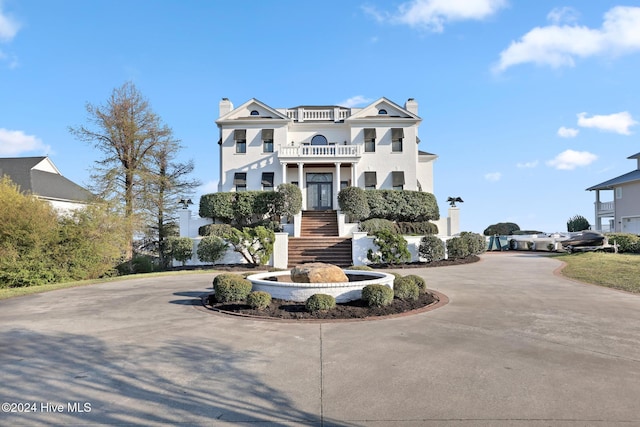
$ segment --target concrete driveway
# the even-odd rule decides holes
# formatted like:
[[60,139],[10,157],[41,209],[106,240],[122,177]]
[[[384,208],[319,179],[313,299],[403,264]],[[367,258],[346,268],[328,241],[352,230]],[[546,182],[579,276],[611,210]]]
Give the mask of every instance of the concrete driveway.
[[0,425],[229,425],[274,426],[615,426],[640,425],[640,296],[573,282],[552,274],[561,265],[557,260],[524,253],[486,254],[478,264],[409,271],[427,278],[428,286],[447,295],[451,303],[435,310],[402,318],[345,323],[279,323],[222,316],[194,307],[193,301],[209,287],[214,274],[186,275],[121,281],[0,301],[0,401],[11,403],[9,409],[31,412],[0,412]]

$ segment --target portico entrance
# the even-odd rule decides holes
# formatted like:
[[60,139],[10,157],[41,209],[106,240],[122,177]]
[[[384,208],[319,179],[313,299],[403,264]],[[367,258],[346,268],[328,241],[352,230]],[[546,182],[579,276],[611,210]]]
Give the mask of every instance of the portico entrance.
[[328,210],[332,209],[333,193],[332,186],[333,188],[332,173],[306,173],[307,191],[307,210]]

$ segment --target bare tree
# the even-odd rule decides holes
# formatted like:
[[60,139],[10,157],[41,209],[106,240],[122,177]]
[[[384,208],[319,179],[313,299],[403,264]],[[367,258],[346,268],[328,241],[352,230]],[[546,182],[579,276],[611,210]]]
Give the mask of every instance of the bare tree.
[[134,234],[142,229],[140,213],[144,205],[139,201],[144,200],[145,180],[148,176],[148,166],[158,151],[158,146],[164,141],[172,138],[171,129],[161,123],[160,119],[152,110],[148,102],[140,93],[132,82],[128,82],[114,90],[105,104],[97,107],[87,102],[88,125],[68,128],[76,138],[92,145],[103,153],[103,158],[96,161],[92,177],[93,181],[92,190],[104,199],[120,202],[127,225],[127,239],[126,256],[130,259],[133,253],[133,244]]

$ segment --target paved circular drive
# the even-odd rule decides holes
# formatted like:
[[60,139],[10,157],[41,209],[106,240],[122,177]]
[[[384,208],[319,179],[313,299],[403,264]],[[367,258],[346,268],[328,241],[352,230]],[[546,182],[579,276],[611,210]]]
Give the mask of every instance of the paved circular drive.
[[449,296],[449,304],[436,310],[405,317],[367,322],[333,323],[281,323],[229,317],[196,309],[193,304],[211,285],[213,274],[189,274],[120,281],[0,301],[0,396],[3,403],[0,425],[133,425],[208,425],[455,426],[571,426],[640,425],[640,296],[573,282],[552,274],[561,265],[557,260],[526,253],[484,254],[481,263],[410,271],[425,278],[429,287]]

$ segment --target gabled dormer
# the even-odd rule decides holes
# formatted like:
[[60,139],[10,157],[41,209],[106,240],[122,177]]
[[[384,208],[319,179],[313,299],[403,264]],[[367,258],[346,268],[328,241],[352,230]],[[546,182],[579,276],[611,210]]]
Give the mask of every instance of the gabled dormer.
[[417,114],[417,102],[413,99],[408,100],[404,108],[384,97],[382,97],[369,105],[354,112],[346,121],[377,120],[405,120],[411,122],[419,123],[422,119]]
[[254,98],[251,99],[238,107],[234,109],[232,104],[228,99],[224,98],[220,103],[220,117],[216,122],[219,126],[225,124],[256,123],[268,121],[282,121],[287,122],[291,120],[288,117],[275,109]]

